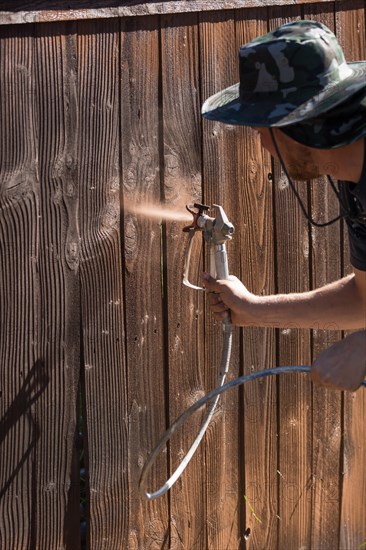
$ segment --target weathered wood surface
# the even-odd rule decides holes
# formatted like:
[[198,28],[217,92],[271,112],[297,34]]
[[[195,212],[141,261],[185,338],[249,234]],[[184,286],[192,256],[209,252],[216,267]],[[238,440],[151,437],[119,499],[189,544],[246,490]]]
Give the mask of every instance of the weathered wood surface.
[[[142,217],[135,211],[145,203],[158,204],[161,199],[159,96],[160,69],[159,50],[159,25],[156,17],[146,19],[130,19],[123,22],[121,29],[121,65],[120,116],[122,161],[122,177],[121,198],[123,209],[123,216],[125,292],[126,344],[128,383],[128,456],[129,478],[129,533],[127,547],[132,549],[147,548],[149,544],[162,548],[169,544],[169,520],[168,499],[162,499],[152,502],[141,502],[138,488],[138,484],[143,464],[147,457],[147,451],[153,448],[166,426],[167,393],[165,384],[167,366],[164,345],[166,341],[166,323],[163,302],[163,275],[161,271],[161,259],[163,248],[161,233],[161,220]],[[149,478],[148,491],[155,491],[166,481],[168,469],[166,454],[162,454]]]
[[79,237],[77,218],[78,202],[78,182],[75,171],[77,106],[75,68],[75,39],[72,26],[67,29],[61,24],[57,34],[48,35],[45,28],[17,29],[15,34],[6,29],[0,41],[1,70],[0,179],[1,320],[0,385],[0,450],[1,454],[0,545],[1,549],[63,547],[79,547],[79,478],[77,452],[77,402],[80,362],[80,321],[78,263],[77,245]]
[[[340,225],[310,231],[276,162],[274,166],[253,131],[200,120],[200,105],[207,96],[238,80],[237,47],[277,24],[300,17],[316,18],[335,28],[349,60],[365,58],[364,1],[313,4],[233,10],[233,2],[226,2],[224,12],[183,14],[0,28],[0,277],[0,481],[0,550],[27,548],[79,549],[79,457],[76,443],[79,383],[83,392],[85,447],[87,461],[88,543],[89,549],[245,548],[279,550],[286,548],[357,549],[366,539],[364,505],[366,495],[364,419],[366,396],[360,392],[347,397],[310,386],[307,377],[294,375],[257,382],[225,395],[198,453],[169,495],[152,503],[141,501],[136,488],[143,463],[168,423],[216,383],[222,334],[205,304],[205,296],[180,285],[185,246],[181,222],[142,218],[134,209],[147,202],[162,202],[175,209],[198,200],[223,205],[236,227],[234,241],[228,245],[230,269],[256,293],[303,291],[336,279],[350,267]],[[236,332],[230,377],[279,364],[305,363],[341,336],[334,330],[301,331],[250,328]],[[182,458],[199,426],[199,413],[176,435],[148,480],[150,490],[160,486]],[[315,220],[333,216],[338,206],[330,189],[319,181],[296,185]],[[199,247],[195,248],[193,262],[199,263]],[[42,13],[41,1],[34,10]]]
[[[232,392],[222,397],[212,423],[208,430],[204,446],[206,459],[205,477],[207,492],[207,548],[239,547],[241,541],[242,519],[242,491],[240,487],[240,446],[242,438],[241,429],[238,420],[242,413],[237,392]],[[240,215],[237,197],[233,192],[236,180],[238,127],[227,134],[223,126],[215,122],[203,121],[203,151],[204,199],[209,204],[222,204],[235,226]],[[201,87],[202,99],[207,97],[219,89],[223,89],[237,79],[237,74],[234,12],[225,12],[224,14],[216,13],[200,17],[200,32],[202,48],[200,61],[201,71]],[[206,333],[205,344],[205,374],[207,389],[213,388],[217,383],[223,339],[219,324],[213,320],[207,307],[205,313]],[[238,376],[240,361],[239,333],[235,333],[233,340],[232,359],[228,379]],[[232,273],[238,272],[240,265],[240,256],[234,254],[233,244],[229,242],[228,247],[229,266]],[[240,234],[236,233],[234,240],[240,251]],[[208,257],[205,270],[209,271]],[[215,58],[215,64],[211,63],[211,58]]]
[[[163,195],[165,204],[172,208],[184,208],[185,203],[202,202],[202,185],[199,77],[199,51],[197,14],[188,14],[180,17],[173,15],[162,18],[161,39],[162,108],[163,117],[162,138],[164,172]],[[204,348],[203,319],[202,313],[203,295],[182,286],[182,267],[187,243],[182,238],[182,223],[166,221],[164,236],[166,276],[167,336],[167,356],[169,371],[169,422],[173,420],[195,401],[205,393],[203,352]],[[206,489],[204,481],[205,467],[204,449],[202,445],[189,464],[186,474],[187,484],[179,480],[172,490],[170,496],[171,525],[170,530],[171,539],[169,548],[176,549],[183,547],[199,548],[206,545]],[[173,438],[170,445],[170,475],[174,471],[191,445],[199,430],[201,416],[198,412]],[[197,247],[191,261],[193,266],[199,261],[199,251]]]
[[80,203],[79,218],[81,241],[80,279],[81,283],[81,310],[83,329],[83,369],[85,392],[85,415],[87,446],[89,521],[88,540],[91,548],[119,548],[127,544],[129,518],[128,451],[127,380],[124,329],[124,304],[120,222],[120,98],[116,84],[119,79],[119,25],[117,21],[80,22],[78,36],[79,116],[78,149],[78,172],[80,191]]
[[[104,1],[77,0],[71,4],[65,0],[40,0],[33,2],[30,9],[29,3],[22,0],[9,1],[3,0],[0,4],[0,24],[38,23],[42,22],[89,19],[144,16],[148,15],[211,11],[258,7],[265,8],[269,6],[282,6],[306,4],[311,3],[315,0],[178,0],[167,0],[159,2],[153,1],[132,1],[122,2],[118,0],[110,0],[107,7]],[[332,0],[318,0],[318,3],[332,2]]]
[[[366,481],[365,446],[363,434],[365,425],[364,421],[366,409],[366,392],[359,391],[353,394],[345,393],[344,398],[344,421],[341,433],[342,443],[341,452],[342,450],[340,474],[342,486],[342,494],[340,524],[340,548],[349,548],[365,546],[366,540],[365,524],[366,518],[365,510],[361,503],[365,501]],[[342,1],[337,7],[335,21],[337,33],[341,45],[347,53],[347,59],[352,60],[365,59],[366,55],[365,18],[364,10],[360,9],[359,3],[354,0]],[[350,272],[348,247],[346,244],[344,257],[345,273]],[[355,29],[351,34],[346,30],[350,28]]]
[[[277,405],[279,417],[278,428],[279,535],[278,548],[309,548],[311,533],[307,520],[311,515],[311,502],[309,498],[311,483],[311,385],[307,377],[291,374],[278,379]],[[308,226],[286,177],[276,161],[274,172],[276,265],[276,292],[281,293],[302,292],[308,290],[310,285],[309,274],[309,237]],[[291,327],[279,327],[278,332],[277,365],[292,365],[309,364],[311,359],[311,349],[310,332],[295,325]],[[301,11],[298,6],[284,11],[279,8],[269,8],[269,24],[272,28],[292,20],[301,19]],[[305,206],[309,207],[307,199],[307,185],[303,182],[294,182]]]
[[[247,543],[247,548],[277,548],[278,528],[278,510],[277,437],[278,425],[276,395],[276,379],[269,378],[252,384],[247,384],[243,391],[243,442],[244,470],[241,476],[242,484],[239,490],[239,504],[245,507],[245,523],[241,534],[250,528],[250,537]],[[239,188],[238,213],[240,240],[240,278],[255,294],[273,294],[276,289],[274,258],[273,181],[270,155],[261,147],[259,136],[256,132],[244,130],[237,136],[238,158],[235,179]],[[242,331],[242,362],[241,369],[247,374],[254,370],[276,365],[276,349],[275,330],[266,328],[248,327]],[[258,9],[236,11],[236,46],[245,43],[266,32],[268,23],[263,11]],[[233,248],[237,250],[236,236]],[[266,458],[260,460],[254,459],[261,456]],[[262,403],[263,407],[258,407],[258,403]],[[244,163],[238,159],[245,159]]]
[[[339,547],[339,520],[341,503],[339,498],[342,482],[340,475],[339,452],[341,441],[342,418],[341,414],[342,398],[339,392],[330,391],[314,386],[312,400],[313,416],[312,437],[312,457],[310,491],[312,520],[311,547],[323,550]],[[317,288],[333,280],[339,279],[342,275],[340,258],[342,257],[341,234],[341,223],[322,228],[312,227],[310,233],[310,278],[312,287]],[[327,193],[327,180],[312,181],[309,212],[314,220],[323,223],[336,217],[339,213],[339,204],[334,192]],[[320,327],[312,332],[312,354],[315,358],[320,352],[341,338],[341,333],[334,326]],[[330,4],[325,11],[317,4],[304,7],[304,17],[322,22],[334,31],[334,12]]]

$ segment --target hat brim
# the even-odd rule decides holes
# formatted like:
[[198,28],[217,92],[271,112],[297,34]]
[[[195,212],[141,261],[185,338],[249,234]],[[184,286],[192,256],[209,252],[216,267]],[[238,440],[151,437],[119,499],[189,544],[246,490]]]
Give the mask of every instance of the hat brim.
[[269,94],[261,96],[257,94],[246,101],[239,100],[239,83],[229,87],[211,96],[204,102],[201,112],[205,118],[233,125],[269,127],[279,127],[297,123],[307,119],[316,117],[345,101],[349,97],[366,87],[366,61],[347,63],[352,73],[341,81],[326,88],[320,93],[309,99],[302,99],[299,93],[295,101],[289,101],[285,98],[280,101]]

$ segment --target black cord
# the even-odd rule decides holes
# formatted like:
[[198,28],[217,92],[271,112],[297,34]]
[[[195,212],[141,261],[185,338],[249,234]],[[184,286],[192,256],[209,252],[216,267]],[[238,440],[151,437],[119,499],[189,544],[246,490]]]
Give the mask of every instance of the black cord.
[[325,227],[330,225],[334,223],[344,217],[350,214],[341,197],[339,192],[336,187],[333,181],[329,175],[327,177],[330,184],[340,204],[343,213],[333,219],[323,223],[317,222],[312,219],[305,207],[294,185],[286,167],[282,157],[280,153],[278,145],[274,135],[273,129],[269,127],[270,132],[275,149],[276,153],[281,164],[282,168],[285,173],[294,194],[304,215],[310,224],[316,227]]

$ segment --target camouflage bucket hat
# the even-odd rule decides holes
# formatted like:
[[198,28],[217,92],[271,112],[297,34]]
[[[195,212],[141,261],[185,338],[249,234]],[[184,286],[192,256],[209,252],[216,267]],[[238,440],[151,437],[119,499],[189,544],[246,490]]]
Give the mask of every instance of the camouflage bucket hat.
[[366,61],[347,63],[342,50],[334,34],[323,24],[312,21],[297,21],[286,24],[267,34],[256,39],[240,48],[239,55],[240,82],[206,99],[201,111],[205,118],[229,124],[270,127],[282,127],[320,116],[344,102],[361,90],[366,90]]
[[366,88],[348,98],[347,100],[319,116],[319,117],[307,119],[297,123],[281,127],[281,131],[297,142],[314,148],[327,149],[334,149],[342,146],[351,144],[366,135]]

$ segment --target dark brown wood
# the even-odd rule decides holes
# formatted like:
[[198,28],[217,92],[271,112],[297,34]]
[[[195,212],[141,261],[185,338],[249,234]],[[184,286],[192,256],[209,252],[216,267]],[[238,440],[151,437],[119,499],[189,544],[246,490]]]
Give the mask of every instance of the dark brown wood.
[[80,356],[77,207],[78,195],[75,164],[76,96],[75,63],[75,38],[72,27],[67,34],[62,24],[56,33],[44,34],[41,29],[25,28],[10,32],[5,28],[1,38],[1,127],[0,149],[1,179],[0,187],[1,275],[1,397],[0,430],[1,454],[0,545],[5,548],[58,547],[79,549],[79,496],[76,443],[77,402]]
[[[164,202],[171,208],[184,210],[186,204],[202,201],[201,152],[199,78],[199,52],[197,14],[189,15],[164,17],[161,25],[163,142],[164,164]],[[168,221],[164,230],[166,277],[166,291],[169,382],[169,421],[171,422],[205,392],[204,379],[202,294],[182,286],[182,275],[188,235],[182,233],[183,223]],[[205,507],[206,489],[204,482],[204,451],[201,445],[182,477],[170,492],[171,532],[170,548],[203,548],[206,544],[207,515]],[[197,434],[200,424],[200,414],[196,414],[173,438],[170,447],[170,474],[178,466]],[[197,247],[192,258],[192,265],[197,266],[200,244],[197,240]]]
[[[309,547],[311,535],[308,519],[311,515],[310,489],[311,485],[311,385],[307,377],[293,374],[284,376],[279,379],[278,404],[278,451],[279,455],[278,468],[279,490],[279,533],[278,548]],[[300,209],[286,177],[276,162],[275,171],[275,213],[276,235],[277,293],[303,292],[309,289],[309,239],[307,223]],[[278,365],[298,365],[310,363],[310,331],[300,329],[296,325],[278,329]],[[269,8],[269,24],[271,29],[281,24],[301,18],[301,10],[297,8],[290,9]],[[307,182],[298,182],[297,189],[303,201],[307,205]]]
[[[44,352],[52,370],[53,383],[49,385],[50,392],[45,392],[43,406],[36,413],[49,425],[43,428],[44,440],[37,450],[38,457],[44,455],[44,461],[37,459],[37,478],[39,506],[37,513],[36,547],[63,544],[69,548],[79,547],[79,514],[77,504],[79,493],[79,471],[75,472],[70,481],[70,501],[66,505],[65,498],[66,478],[71,475],[71,466],[78,467],[76,460],[70,462],[75,455],[76,435],[77,394],[80,368],[80,321],[79,246],[80,236],[78,220],[79,203],[77,169],[77,139],[76,25],[67,26],[61,25],[58,29],[38,28],[36,32],[37,72],[35,79],[37,87],[37,115],[39,144],[38,148],[41,207],[40,216],[40,228],[43,242],[40,248],[44,278],[42,285],[47,301],[44,306],[50,341]],[[39,455],[42,446],[46,451]]]
[[[342,500],[340,522],[340,548],[348,548],[359,547],[365,544],[366,539],[365,530],[365,512],[361,503],[365,502],[366,496],[366,467],[364,458],[366,454],[366,446],[365,439],[362,434],[364,430],[364,424],[363,420],[366,409],[366,393],[361,390],[355,393],[344,393],[344,424],[342,432],[343,452],[343,460],[341,464]],[[365,58],[366,45],[365,34],[365,11],[361,9],[359,3],[352,0],[337,4],[335,21],[338,38],[348,61],[353,61]],[[344,257],[345,273],[353,272],[349,259],[349,250],[346,246]],[[347,243],[347,235],[345,229],[345,238]]]
[[[214,420],[209,428],[205,442],[207,499],[207,548],[239,548],[241,539],[241,512],[243,508],[243,489],[240,485],[240,440],[241,412],[237,391],[233,391],[222,397]],[[237,145],[240,129],[229,128],[225,125],[205,120],[203,124],[203,157],[204,191],[205,203],[222,205],[230,220],[237,226],[240,219],[237,180]],[[235,41],[235,24],[233,11],[224,13],[202,14],[200,23],[202,100],[237,81],[237,45]],[[214,322],[211,312],[206,307],[205,374],[207,388],[211,389],[217,385],[223,342],[223,336],[220,322]],[[229,271],[234,274],[239,274],[240,263],[239,256],[235,251],[240,251],[240,231],[234,235],[233,243],[227,243],[229,266]],[[228,379],[235,378],[239,373],[239,329],[235,330]],[[209,270],[208,262],[205,269]]]
[[[151,545],[162,548],[169,543],[168,499],[164,498],[151,502],[141,501],[138,486],[141,470],[148,453],[155,447],[166,426],[166,417],[165,356],[164,352],[165,332],[163,305],[163,295],[167,290],[161,269],[162,256],[161,219],[141,216],[137,211],[139,207],[161,204],[160,175],[159,76],[159,22],[155,16],[145,20],[140,18],[123,21],[121,31],[121,91],[120,95],[122,163],[122,196],[124,233],[126,342],[128,382],[128,457],[130,497],[129,505],[130,513],[128,549],[147,548]],[[154,491],[164,484],[168,473],[166,453],[162,453],[149,480],[148,489]]]
[[[138,1],[122,2],[118,0],[109,0],[107,7],[102,0],[98,2],[87,0],[79,0],[72,3],[72,9],[66,0],[56,0],[52,1],[42,0],[32,3],[32,9],[30,9],[29,2],[19,0],[14,2],[4,1],[0,2],[0,24],[38,23],[42,22],[106,18],[144,16],[158,14],[167,14],[192,12],[213,11],[243,8],[296,5],[313,3],[313,0],[183,0],[166,0],[162,2],[151,1],[143,2]],[[333,1],[331,0],[318,0],[319,4]]]
[[128,535],[129,498],[128,475],[128,450],[127,381],[124,342],[124,319],[123,274],[121,256],[120,214],[119,109],[119,21],[81,22],[78,31],[78,69],[80,109],[78,151],[79,163],[81,253],[80,273],[81,281],[81,306],[83,326],[86,428],[87,432],[89,527],[88,537],[90,548],[127,547]]
[[[339,547],[340,484],[339,458],[341,450],[341,394],[314,385],[312,405],[313,411],[313,437],[311,495],[312,512],[311,527],[311,547],[325,550]],[[311,283],[313,288],[317,288],[341,277],[341,225],[339,221],[335,224],[324,228],[311,227],[310,246],[311,260]],[[314,220],[324,222],[337,216],[339,212],[339,203],[326,178],[320,178],[311,183],[311,213]],[[312,351],[314,359],[325,349],[334,343],[342,336],[331,323],[327,326],[320,326],[312,331]],[[319,5],[304,6],[304,18],[320,21],[334,31],[334,5],[330,4],[325,8]]]
[[[244,489],[239,494],[245,507],[245,528],[251,528],[251,533],[247,546],[251,548],[277,548],[278,522],[277,425],[277,411],[276,380],[271,378],[248,384],[244,387],[244,407],[242,419],[244,426],[244,440],[243,453],[245,469],[243,473]],[[274,240],[273,213],[273,181],[270,155],[262,148],[258,134],[253,130],[246,128],[238,140],[238,172],[236,184],[241,236],[240,248],[235,248],[241,260],[241,278],[245,285],[253,292],[258,295],[275,293]],[[243,329],[243,363],[244,373],[265,369],[276,365],[276,348],[275,331],[271,329],[252,327]],[[245,10],[236,13],[236,35],[237,47],[267,32],[267,13],[262,9]],[[247,500],[243,502],[243,492]]]

